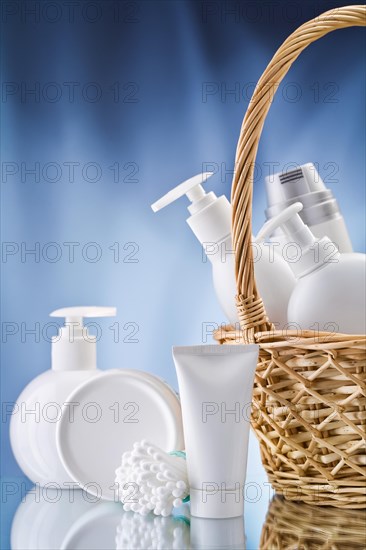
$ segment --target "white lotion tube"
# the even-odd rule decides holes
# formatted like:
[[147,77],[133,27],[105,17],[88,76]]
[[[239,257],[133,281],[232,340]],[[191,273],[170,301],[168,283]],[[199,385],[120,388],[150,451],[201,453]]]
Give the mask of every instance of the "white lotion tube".
[[188,473],[190,488],[191,516],[207,518],[227,518],[241,516],[244,511],[244,492],[250,423],[250,416],[254,376],[258,359],[259,345],[208,345],[173,348],[173,356],[177,373],[182,409]]

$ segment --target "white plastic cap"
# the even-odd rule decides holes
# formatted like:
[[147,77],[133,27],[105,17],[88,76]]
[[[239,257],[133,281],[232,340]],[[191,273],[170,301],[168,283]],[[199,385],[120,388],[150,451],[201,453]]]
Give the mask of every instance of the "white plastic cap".
[[64,308],[53,311],[50,315],[52,317],[65,317],[65,326],[61,327],[57,336],[52,337],[52,369],[57,371],[66,370],[85,370],[96,369],[96,337],[89,334],[88,328],[83,326],[83,318],[109,317],[116,315],[116,307],[85,306]]
[[156,212],[170,204],[181,197],[186,195],[191,202],[188,208],[191,215],[187,220],[187,222],[201,244],[221,242],[231,234],[231,205],[227,198],[223,195],[219,197],[213,192],[206,193],[202,185],[207,179],[213,175],[213,172],[206,172],[197,175],[185,181],[170,191],[151,206],[152,210]]
[[266,189],[268,200],[268,206],[270,207],[275,204],[285,202],[294,198],[300,197],[307,194],[326,190],[325,185],[313,163],[308,163],[289,171],[268,176],[265,179]]
[[320,268],[328,262],[337,260],[340,255],[338,251],[335,251],[335,246],[327,236],[317,240],[308,226],[304,224],[298,213],[304,208],[301,202],[296,202],[286,208],[276,216],[265,223],[255,240],[260,242],[270,235],[280,226],[284,232],[288,243],[293,243],[300,249],[294,258],[288,262],[296,277],[301,277],[306,275],[315,270]]

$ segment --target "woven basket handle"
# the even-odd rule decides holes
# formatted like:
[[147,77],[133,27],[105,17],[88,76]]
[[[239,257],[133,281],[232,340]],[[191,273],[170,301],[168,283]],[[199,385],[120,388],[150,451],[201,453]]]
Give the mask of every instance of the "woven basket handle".
[[235,172],[232,185],[232,193],[231,198],[233,209],[232,229],[235,248],[235,263],[237,287],[237,293],[236,300],[241,327],[245,342],[254,342],[256,333],[273,329],[272,325],[268,319],[254,279],[253,253],[251,244],[252,234],[252,200],[254,167],[259,141],[266,116],[279,85],[293,63],[304,49],[310,44],[328,33],[337,29],[353,26],[366,26],[366,5],[355,5],[330,10],[304,24],[291,34],[277,51],[261,77],[254,92],[243,121],[236,151]]

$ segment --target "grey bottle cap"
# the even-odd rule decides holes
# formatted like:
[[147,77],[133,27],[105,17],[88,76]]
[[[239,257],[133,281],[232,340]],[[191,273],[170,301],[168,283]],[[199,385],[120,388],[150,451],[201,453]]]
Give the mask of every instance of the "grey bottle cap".
[[268,207],[265,212],[268,220],[279,213],[285,208],[294,203],[300,200],[304,207],[300,215],[305,224],[312,226],[340,216],[339,206],[330,189],[327,189],[323,181],[313,163],[307,163],[293,170],[268,176],[265,179]]
[[266,177],[266,189],[269,208],[275,204],[284,202],[311,193],[326,191],[324,183],[316,169],[313,163],[308,163],[289,171],[272,175]]

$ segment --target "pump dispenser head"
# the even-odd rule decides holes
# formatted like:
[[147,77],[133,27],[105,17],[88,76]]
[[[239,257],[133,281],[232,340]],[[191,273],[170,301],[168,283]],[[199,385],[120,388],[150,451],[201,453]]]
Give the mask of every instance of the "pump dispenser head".
[[198,239],[203,245],[206,243],[217,243],[228,237],[231,233],[231,206],[227,198],[223,195],[219,197],[212,191],[207,193],[202,185],[205,181],[213,175],[213,172],[204,172],[193,177],[185,181],[170,191],[160,199],[151,205],[152,210],[156,212],[172,203],[186,194],[191,203],[187,208],[191,215],[187,220],[187,222]]
[[65,326],[61,327],[57,336],[52,337],[52,369],[58,371],[73,370],[85,370],[96,369],[96,345],[97,337],[90,334],[87,327],[83,326],[83,318],[109,317],[116,315],[116,307],[85,306],[64,308],[53,311],[50,315],[52,317],[65,317]]
[[327,237],[316,239],[308,226],[304,224],[298,213],[304,208],[301,202],[296,202],[286,208],[276,216],[267,221],[256,238],[256,242],[260,242],[272,234],[279,227],[281,227],[286,236],[288,244],[292,243],[299,248],[297,255],[288,262],[296,277],[302,277],[330,262],[337,262],[340,256],[340,254],[334,243]]
[[[213,172],[205,172],[188,179],[171,190],[160,199],[151,205],[152,210],[156,212],[185,195],[186,195],[192,204],[188,208],[191,214],[194,214],[197,210],[198,203],[200,203],[198,210],[211,202],[217,198],[213,192],[206,194],[205,190],[202,185],[207,179],[213,175]],[[205,204],[201,203],[204,198]]]

